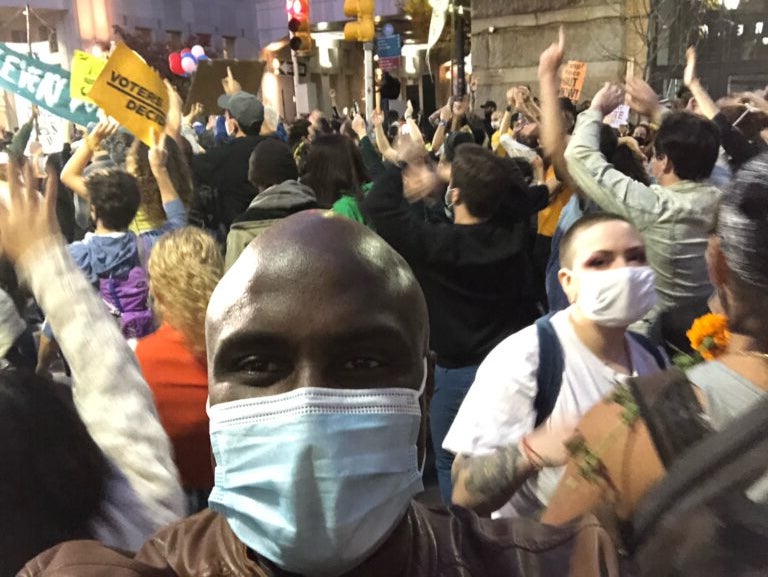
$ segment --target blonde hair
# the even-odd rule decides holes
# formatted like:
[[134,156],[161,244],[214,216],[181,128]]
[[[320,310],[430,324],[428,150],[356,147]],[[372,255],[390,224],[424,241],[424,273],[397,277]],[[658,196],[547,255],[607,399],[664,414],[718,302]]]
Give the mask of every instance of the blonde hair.
[[205,314],[212,293],[223,273],[223,261],[220,251],[213,238],[201,229],[189,226],[169,233],[160,238],[152,250],[148,264],[151,292],[161,306],[163,315],[163,320],[183,334],[189,351],[204,360],[206,353],[205,338]]

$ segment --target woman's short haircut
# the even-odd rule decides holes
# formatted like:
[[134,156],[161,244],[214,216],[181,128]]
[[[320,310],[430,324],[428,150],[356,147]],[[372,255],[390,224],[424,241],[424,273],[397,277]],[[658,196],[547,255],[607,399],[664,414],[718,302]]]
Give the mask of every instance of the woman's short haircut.
[[185,339],[188,350],[204,360],[206,351],[205,340],[205,315],[210,297],[223,273],[223,261],[220,250],[211,236],[199,228],[185,227],[162,236],[152,250],[148,265],[151,293],[161,304],[165,322],[182,333]]
[[560,242],[560,262],[562,267],[569,268],[573,266],[573,255],[576,242],[580,233],[596,225],[608,222],[618,221],[627,223],[634,227],[630,221],[621,215],[605,212],[599,212],[586,215],[582,217],[573,224],[563,236]]

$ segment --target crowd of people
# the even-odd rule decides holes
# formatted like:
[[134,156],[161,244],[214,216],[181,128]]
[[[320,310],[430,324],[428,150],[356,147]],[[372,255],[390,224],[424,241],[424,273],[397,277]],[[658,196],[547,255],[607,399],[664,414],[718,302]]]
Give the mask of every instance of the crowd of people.
[[[489,100],[475,113],[472,98],[454,97],[430,117],[408,105],[402,115],[383,107],[366,120],[352,108],[325,116],[320,110],[289,122],[227,75],[216,117],[194,104],[185,116],[181,99],[169,83],[167,125],[148,146],[111,121],[102,121],[46,159],[24,159],[31,121],[9,143],[8,193],[0,205],[0,426],[2,442],[0,576],[445,576],[758,575],[768,566],[765,414],[768,373],[768,93],[733,94],[715,102],[697,78],[695,50],[688,50],[683,92],[667,104],[641,79],[604,86],[582,110],[558,94],[566,41],[562,33],[540,57],[538,95],[525,86],[511,87],[503,111]],[[701,353],[686,335],[696,319],[710,312],[727,317],[727,332],[706,338],[722,350],[682,372],[670,359]],[[624,102],[631,106],[633,125],[611,126],[604,121]],[[424,498],[422,478],[436,478],[441,504]]]

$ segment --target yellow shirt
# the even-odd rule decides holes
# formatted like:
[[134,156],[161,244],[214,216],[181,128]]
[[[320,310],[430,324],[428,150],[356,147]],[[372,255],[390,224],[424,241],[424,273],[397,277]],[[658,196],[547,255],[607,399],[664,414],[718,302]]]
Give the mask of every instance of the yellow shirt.
[[[561,212],[572,196],[573,192],[569,187],[563,185],[562,190],[549,205],[538,213],[537,234],[553,238]],[[550,166],[546,173],[546,179],[549,180],[555,178],[554,166]]]
[[[494,150],[497,156],[503,158],[508,156],[505,149],[500,143],[501,133],[499,129],[492,135],[491,140],[492,150]],[[508,133],[511,137],[513,135],[513,131],[510,129],[508,129]]]
[[164,224],[165,220],[151,220],[142,206],[140,206],[137,211],[136,215],[128,229],[138,235],[142,233],[160,228]]

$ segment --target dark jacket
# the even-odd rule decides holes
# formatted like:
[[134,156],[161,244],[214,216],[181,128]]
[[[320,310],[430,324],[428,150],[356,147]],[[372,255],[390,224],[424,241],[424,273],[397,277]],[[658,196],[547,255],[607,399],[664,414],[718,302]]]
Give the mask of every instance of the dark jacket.
[[294,180],[288,180],[271,187],[258,194],[253,200],[245,212],[233,223],[227,236],[227,244],[225,262],[225,270],[229,269],[249,243],[278,220],[300,211],[318,207],[313,189]]
[[532,288],[530,261],[527,254],[528,202],[521,190],[520,212],[504,216],[504,222],[495,219],[475,225],[426,222],[415,213],[404,198],[400,170],[390,166],[363,201],[363,211],[378,233],[409,262],[421,285],[428,305],[432,349],[436,352],[438,365],[448,368],[476,365],[505,337],[531,324],[536,315]]
[[218,206],[218,220],[228,229],[232,222],[245,211],[258,192],[251,184],[248,179],[249,163],[250,157],[254,149],[264,138],[258,135],[253,135],[235,139],[219,147],[211,149],[203,154],[195,155],[192,160],[191,166],[196,182],[205,184],[216,190]]
[[[598,542],[606,543],[607,536],[593,520],[586,520],[555,528],[524,519],[489,520],[479,518],[472,513],[461,509],[431,509],[414,502],[398,526],[384,544],[360,566],[347,573],[344,577],[554,577],[558,576],[591,577],[601,574],[599,566],[601,552]],[[146,544],[133,560],[92,542],[73,542],[58,546],[38,556],[19,573],[19,577],[141,577],[175,575],[186,577],[277,577],[286,575],[255,554],[250,554],[244,544],[235,536],[224,518],[210,510],[205,511],[161,530]],[[615,567],[609,557],[605,562]],[[575,566],[569,574],[571,562]]]

